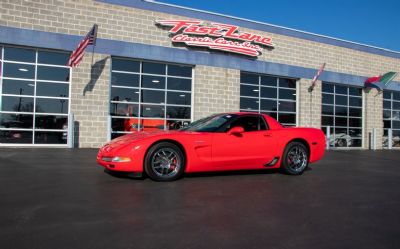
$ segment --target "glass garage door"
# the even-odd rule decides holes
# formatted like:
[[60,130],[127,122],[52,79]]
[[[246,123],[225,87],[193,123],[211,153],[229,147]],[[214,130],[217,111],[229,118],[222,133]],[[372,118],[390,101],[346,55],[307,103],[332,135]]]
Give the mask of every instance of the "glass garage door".
[[0,107],[0,145],[10,145],[14,144],[27,145],[53,144],[58,145],[67,144],[67,129],[69,108],[70,86],[70,68],[66,66],[69,57],[69,53],[37,49],[6,46],[1,47],[0,63],[0,94],[1,98]]
[[330,127],[330,136],[329,141],[330,147],[362,147],[362,88],[339,85],[323,82],[322,85],[322,125],[321,123],[322,129],[327,134],[327,128]]
[[241,72],[240,79],[240,110],[243,111],[258,112],[267,114],[275,118],[284,125],[289,126],[296,126],[296,80],[292,79],[277,77],[266,75],[261,75],[250,73]]
[[389,140],[388,142],[389,136],[388,138],[389,129],[392,129],[392,147],[400,148],[400,92],[384,91],[383,96],[383,118],[384,126],[383,143],[383,147],[385,148],[389,147]]
[[143,61],[121,58],[113,58],[112,63],[110,101],[111,133],[111,139],[131,132],[141,130],[178,129],[191,121],[192,77],[192,66]]

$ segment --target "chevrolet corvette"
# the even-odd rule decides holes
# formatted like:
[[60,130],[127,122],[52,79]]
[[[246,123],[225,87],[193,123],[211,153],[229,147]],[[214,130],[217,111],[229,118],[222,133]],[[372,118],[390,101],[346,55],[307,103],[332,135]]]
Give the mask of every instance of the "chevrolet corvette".
[[318,161],[323,157],[325,150],[325,137],[321,129],[285,127],[268,115],[263,114],[239,112],[240,113],[231,113],[217,114],[198,120],[179,130],[139,131],[116,138],[103,146],[99,151],[97,157],[97,162],[110,171],[130,172],[140,174],[144,174],[156,181],[170,181],[178,179],[185,173],[195,172],[218,171],[264,169],[273,169],[280,168],[284,173],[292,175],[301,175],[309,164]]

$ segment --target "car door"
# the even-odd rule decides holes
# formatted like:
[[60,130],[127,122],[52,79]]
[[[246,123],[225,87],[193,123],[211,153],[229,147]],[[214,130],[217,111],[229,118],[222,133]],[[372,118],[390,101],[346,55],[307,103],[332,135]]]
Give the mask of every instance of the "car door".
[[[255,168],[260,168],[274,159],[276,148],[276,139],[268,128],[267,123],[261,115],[241,115],[239,117],[226,127],[226,130],[220,133],[215,133],[212,142],[212,159],[214,167],[224,167],[232,169]],[[243,127],[244,132],[239,134],[232,134],[228,131],[234,127]]]

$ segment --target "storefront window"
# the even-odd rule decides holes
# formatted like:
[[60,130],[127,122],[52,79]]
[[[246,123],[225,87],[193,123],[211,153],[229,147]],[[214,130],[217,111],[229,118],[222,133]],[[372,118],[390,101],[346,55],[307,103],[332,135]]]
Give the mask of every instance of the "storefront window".
[[400,147],[400,92],[385,91],[383,94],[383,118],[384,126],[383,143],[383,147],[389,147],[388,137],[389,129],[392,129],[392,147]]
[[178,129],[191,121],[191,111],[192,67],[183,65],[176,65],[141,61],[119,58],[112,58],[112,65],[111,88],[110,94],[111,139],[133,131],[144,130],[173,129]]
[[362,89],[360,88],[347,86],[337,85],[325,82],[322,82],[322,106],[321,125],[324,132],[327,133],[327,127],[330,126],[330,136],[329,143],[331,147],[362,147]]
[[256,74],[242,72],[240,80],[240,110],[254,112],[265,113],[275,118],[284,125],[289,126],[296,126],[296,80]]
[[67,144],[67,130],[69,107],[70,83],[70,68],[66,65],[69,57],[69,53],[28,48],[14,47],[5,46],[0,48],[0,73],[1,95],[0,110],[0,144]]

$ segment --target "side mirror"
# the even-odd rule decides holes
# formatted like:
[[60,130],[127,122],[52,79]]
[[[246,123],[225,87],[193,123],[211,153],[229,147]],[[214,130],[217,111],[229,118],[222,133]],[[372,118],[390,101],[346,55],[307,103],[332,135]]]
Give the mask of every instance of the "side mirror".
[[239,126],[231,128],[228,132],[229,135],[239,135],[243,133],[244,133],[244,129],[245,128]]

